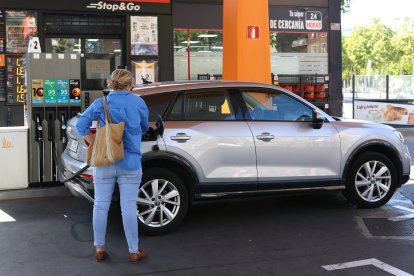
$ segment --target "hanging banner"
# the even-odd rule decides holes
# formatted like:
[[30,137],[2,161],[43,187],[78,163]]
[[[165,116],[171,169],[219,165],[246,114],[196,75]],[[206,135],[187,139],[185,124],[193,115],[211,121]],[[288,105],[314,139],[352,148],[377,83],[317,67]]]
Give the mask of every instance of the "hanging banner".
[[289,32],[328,32],[328,13],[327,9],[319,8],[288,7],[270,6],[269,9],[270,27],[270,31]]

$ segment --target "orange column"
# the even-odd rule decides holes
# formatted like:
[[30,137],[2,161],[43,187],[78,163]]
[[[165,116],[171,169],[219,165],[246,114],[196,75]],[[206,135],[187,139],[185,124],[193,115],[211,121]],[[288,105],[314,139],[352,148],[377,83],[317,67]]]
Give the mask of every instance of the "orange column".
[[223,80],[234,80],[253,81],[267,83],[271,83],[270,47],[269,34],[269,21],[268,0],[223,0]]

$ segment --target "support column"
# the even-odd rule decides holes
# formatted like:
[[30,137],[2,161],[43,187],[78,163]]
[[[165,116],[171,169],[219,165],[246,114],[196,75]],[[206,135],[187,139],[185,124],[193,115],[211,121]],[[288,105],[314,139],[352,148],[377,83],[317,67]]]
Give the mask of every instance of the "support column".
[[234,80],[253,81],[267,83],[271,83],[270,47],[269,34],[269,19],[268,0],[223,0],[223,80]]

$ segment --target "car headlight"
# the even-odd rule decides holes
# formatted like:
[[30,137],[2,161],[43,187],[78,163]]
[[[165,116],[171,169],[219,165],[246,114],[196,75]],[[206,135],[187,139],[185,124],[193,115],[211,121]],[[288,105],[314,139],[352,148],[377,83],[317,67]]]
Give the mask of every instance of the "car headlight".
[[395,135],[396,135],[401,142],[402,143],[404,143],[404,137],[402,133],[400,131],[394,130]]

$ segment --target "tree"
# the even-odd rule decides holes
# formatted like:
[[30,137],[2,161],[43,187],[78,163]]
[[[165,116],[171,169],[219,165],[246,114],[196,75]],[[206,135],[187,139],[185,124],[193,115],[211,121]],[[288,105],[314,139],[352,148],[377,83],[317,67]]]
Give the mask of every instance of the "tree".
[[393,69],[393,74],[408,75],[413,74],[413,69],[414,47],[414,20],[412,19],[405,18],[401,27],[397,31],[392,39],[392,44],[395,49],[397,49],[396,62]]
[[343,79],[347,79],[350,75],[350,71],[356,74],[366,74],[367,63],[370,61],[372,65],[372,69],[371,73],[377,69],[382,74],[386,74],[389,69],[389,65],[395,62],[395,56],[398,55],[398,51],[392,43],[392,38],[395,32],[389,27],[383,24],[377,19],[373,19],[370,27],[358,27],[353,30],[350,35],[343,40],[343,57],[344,63],[349,69],[349,73],[345,67]]

